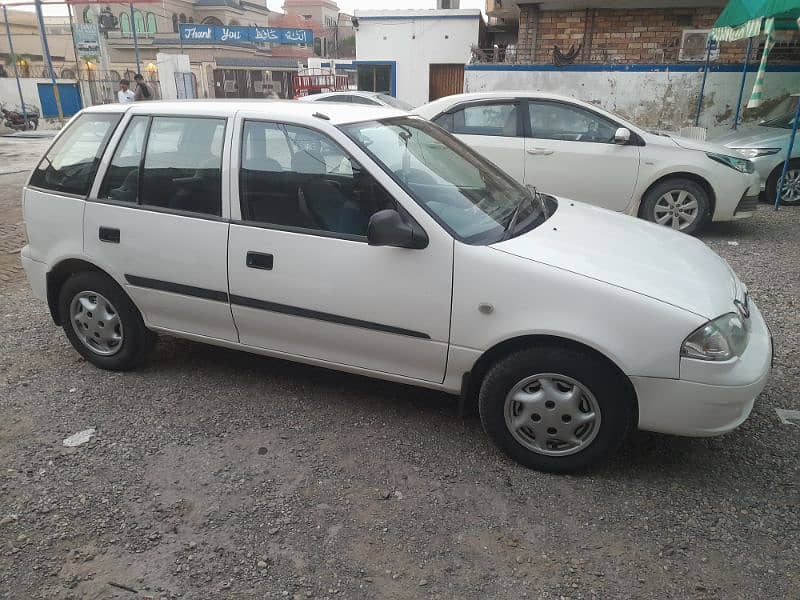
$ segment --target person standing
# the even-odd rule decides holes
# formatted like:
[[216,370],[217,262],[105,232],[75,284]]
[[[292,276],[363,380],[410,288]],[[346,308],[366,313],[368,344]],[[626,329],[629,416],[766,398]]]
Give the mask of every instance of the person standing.
[[135,85],[135,101],[140,101],[153,100],[154,96],[152,88],[145,82],[143,76],[138,73],[134,77]]
[[129,80],[125,79],[121,79],[119,83],[119,89],[117,95],[119,103],[130,103],[134,102],[135,98],[135,93],[129,89],[130,84]]

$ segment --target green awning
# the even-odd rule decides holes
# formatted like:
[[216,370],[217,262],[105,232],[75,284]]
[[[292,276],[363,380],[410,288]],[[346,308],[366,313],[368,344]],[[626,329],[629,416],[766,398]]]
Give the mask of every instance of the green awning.
[[712,37],[719,41],[732,41],[754,37],[762,33],[765,18],[776,18],[776,30],[797,29],[800,16],[800,0],[731,0],[719,16],[712,29]]

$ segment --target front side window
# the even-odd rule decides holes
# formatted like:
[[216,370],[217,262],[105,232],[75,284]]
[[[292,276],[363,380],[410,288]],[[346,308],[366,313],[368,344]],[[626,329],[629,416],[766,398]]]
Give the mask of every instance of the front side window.
[[142,205],[216,216],[221,216],[221,172],[222,152],[226,120],[221,118],[169,117],[153,117],[145,151],[144,170],[140,179],[139,201]]
[[539,196],[533,196],[522,186],[462,143],[435,125],[421,118],[409,116],[344,125],[342,129],[358,144],[419,203],[457,237],[468,243],[493,243],[513,234],[516,230],[530,229],[543,222],[556,206],[543,207],[544,200]]
[[402,110],[407,111],[411,111],[414,107],[406,102],[400,100],[388,94],[381,93],[377,96],[385,105]]
[[615,123],[583,108],[556,102],[529,102],[529,109],[531,133],[533,138],[600,143],[614,143],[615,133],[618,127]]
[[107,143],[122,116],[118,113],[84,113],[75,120],[50,148],[31,176],[29,185],[53,191],[84,196],[88,194]]
[[365,236],[370,217],[377,211],[396,207],[393,198],[353,159],[337,144],[325,135],[315,130],[287,124],[253,121],[246,121],[243,132],[240,177],[240,198],[243,220],[261,224],[300,228],[350,236]]
[[518,135],[518,106],[513,103],[499,103],[495,104],[484,104],[469,106],[459,110],[446,113],[438,117],[433,121],[445,129],[456,134],[493,136],[514,137]]

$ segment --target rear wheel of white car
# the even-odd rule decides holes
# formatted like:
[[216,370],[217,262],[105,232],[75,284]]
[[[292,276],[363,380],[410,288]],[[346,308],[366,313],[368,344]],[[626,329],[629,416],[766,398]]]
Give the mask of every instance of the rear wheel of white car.
[[[791,160],[784,180],[781,200],[781,204],[786,205],[800,205],[800,160],[794,159]],[[768,179],[766,186],[766,201],[774,205],[776,199],[778,182],[782,172],[782,166],[774,171]]]
[[142,363],[155,342],[155,334],[147,329],[138,310],[118,284],[104,274],[92,270],[73,274],[62,286],[59,295],[59,312],[61,323],[67,337],[75,349],[88,361],[101,368],[111,370],[129,370]]
[[692,180],[681,178],[674,178],[665,180],[651,188],[645,195],[642,201],[640,216],[650,221],[691,235],[700,231],[711,217],[711,204],[707,193],[702,187]]
[[479,395],[479,409],[484,428],[496,444],[512,458],[525,466],[546,472],[567,473],[584,469],[606,458],[618,448],[634,424],[635,412],[635,399],[623,376],[600,357],[579,350],[555,346],[533,348],[516,352],[498,361],[489,371],[483,381]]

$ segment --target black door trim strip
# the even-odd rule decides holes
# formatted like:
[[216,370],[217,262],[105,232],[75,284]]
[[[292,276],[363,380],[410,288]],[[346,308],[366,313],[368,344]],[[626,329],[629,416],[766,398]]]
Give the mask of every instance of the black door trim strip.
[[148,288],[173,293],[190,296],[227,303],[229,299],[227,292],[218,291],[192,286],[126,274],[125,278],[129,284],[139,287]]
[[241,296],[233,295],[229,297],[227,293],[203,288],[126,274],[125,279],[130,285],[222,302],[229,302],[235,305],[277,313],[377,331],[422,339],[431,339],[428,334],[416,331],[378,323],[287,305]]
[[231,304],[283,314],[328,322],[401,335],[423,339],[430,339],[430,336],[424,333],[392,326],[317,311],[313,310],[235,295],[230,295]]

